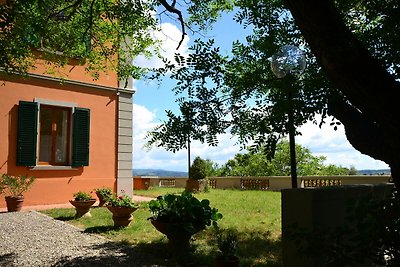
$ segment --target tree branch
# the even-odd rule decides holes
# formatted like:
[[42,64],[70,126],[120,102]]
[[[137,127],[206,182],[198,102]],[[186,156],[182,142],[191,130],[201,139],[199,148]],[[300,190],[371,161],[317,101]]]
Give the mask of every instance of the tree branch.
[[394,148],[398,146],[398,142],[393,142],[393,138],[390,138],[390,134],[377,123],[372,121],[357,109],[342,99],[336,98],[330,98],[328,102],[328,113],[338,119],[345,126],[345,133],[348,140],[352,145],[355,148],[361,152],[374,158],[382,160],[389,164],[397,157],[398,149]]
[[83,0],[77,0],[77,1],[66,7],[56,12],[49,15],[49,17],[53,17],[57,18],[65,11],[69,9],[73,8],[73,11],[68,15],[70,16],[66,16],[65,19],[69,19],[76,11],[78,6],[81,5]]
[[176,5],[176,0],[173,0],[171,5],[165,0],[159,0],[159,1],[164,8],[169,12],[173,13],[177,15],[181,25],[182,35],[180,40],[176,49],[178,50],[180,47],[184,39],[186,34],[184,21],[183,19],[182,12],[174,6]]
[[351,104],[372,120],[381,124],[394,131],[400,128],[400,110],[398,107],[398,101],[400,98],[400,83],[396,81],[377,59],[373,58],[369,52],[365,47],[349,29],[344,23],[332,0],[284,0],[290,10],[297,24],[322,68],[324,69],[330,79],[346,97]]

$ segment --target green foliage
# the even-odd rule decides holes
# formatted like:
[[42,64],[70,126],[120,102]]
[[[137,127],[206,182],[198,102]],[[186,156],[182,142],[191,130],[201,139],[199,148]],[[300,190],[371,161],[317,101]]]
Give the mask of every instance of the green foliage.
[[[138,79],[146,70],[132,64],[132,60],[139,55],[147,57],[158,54],[157,41],[153,39],[152,31],[157,30],[163,18],[162,14],[173,15],[170,10],[164,13],[160,7],[166,8],[165,3],[172,9],[176,10],[181,8],[191,18],[185,18],[185,25],[194,30],[205,30],[220,17],[221,12],[233,9],[233,1],[217,0],[178,2],[176,6],[168,1],[137,1],[87,0],[65,1],[59,0],[8,1],[0,6],[0,15],[3,19],[0,23],[0,68],[7,72],[26,73],[29,69],[34,67],[35,59],[42,58],[49,60],[47,67],[49,73],[56,73],[58,68],[65,65],[69,59],[74,58],[86,64],[86,69],[96,79],[100,72],[111,69],[118,72],[119,77],[124,78],[131,76]],[[159,12],[160,16],[153,16]]]
[[167,150],[175,152],[183,148],[187,148],[188,140],[198,140],[203,143],[206,142],[210,145],[216,146],[218,142],[216,136],[221,133],[223,133],[228,125],[224,118],[228,114],[222,101],[217,99],[218,91],[223,85],[223,67],[227,59],[220,55],[218,48],[214,48],[212,39],[206,42],[199,40],[195,40],[194,44],[191,48],[194,52],[187,57],[176,55],[175,59],[178,63],[177,67],[168,61],[166,67],[159,70],[154,77],[159,77],[167,73],[172,73],[171,78],[178,80],[177,85],[172,89],[177,95],[185,93],[188,97],[181,97],[177,99],[181,115],[175,115],[169,109],[166,113],[168,119],[148,133],[147,137],[148,141],[147,146],[163,147]]
[[[224,165],[220,169],[220,176],[286,176],[290,175],[290,150],[288,141],[282,141],[277,144],[274,158],[270,159],[264,154],[260,152],[253,153],[249,152],[245,154],[237,154]],[[346,175],[350,174],[349,170],[343,167],[332,165],[324,165],[325,157],[323,156],[315,156],[311,154],[310,150],[296,143],[296,152],[297,168],[298,174],[303,176],[318,175]]]
[[[184,130],[185,106],[190,106],[190,114],[194,114],[190,123],[190,132],[193,139],[213,145],[217,144],[216,135],[223,132],[229,132],[239,137],[239,141],[244,147],[251,143],[254,150],[263,150],[269,158],[273,157],[278,140],[288,134],[288,111],[293,110],[295,128],[310,120],[319,125],[327,122],[328,108],[328,99],[336,98],[345,99],[341,92],[332,84],[322,70],[303,37],[292,16],[282,0],[260,1],[240,0],[234,2],[236,14],[234,19],[243,26],[251,28],[252,32],[243,43],[238,41],[233,43],[231,58],[224,57],[217,47],[213,47],[213,41],[197,41],[190,49],[191,53],[187,59],[182,55],[176,55],[177,64],[170,63],[155,76],[168,75],[176,81],[175,92],[189,97],[177,99],[182,114],[167,113],[168,120],[149,133],[149,144],[160,146],[173,151],[185,148],[187,134]],[[398,29],[400,25],[395,15],[398,11],[397,2],[393,0],[383,4],[378,1],[353,1],[341,0],[334,3],[340,12],[348,27],[378,60],[382,62],[385,69],[396,78],[400,77],[399,66],[400,52],[399,32],[390,29]],[[282,46],[287,44],[299,46],[306,53],[307,67],[302,76],[277,79],[270,70],[269,60]],[[193,12],[203,18],[205,9],[211,12],[207,1],[204,5],[198,4],[199,9]],[[331,125],[335,130],[340,123],[334,118]],[[224,10],[224,1],[218,7]],[[339,58],[341,49],[337,49]],[[287,96],[290,92],[292,99]]]
[[107,201],[108,199],[112,197],[113,193],[113,190],[111,188],[105,187],[99,187],[101,188],[97,188],[93,190],[100,195],[103,199]]
[[[217,224],[224,229],[230,229],[238,234],[237,255],[240,259],[242,266],[282,266],[281,259],[281,248],[280,233],[281,229],[280,216],[281,211],[280,192],[229,190],[222,190],[212,189],[208,194],[195,194],[198,199],[207,198],[224,216]],[[86,218],[74,219],[75,210],[73,208],[67,209],[56,209],[40,211],[56,219],[62,220],[81,228],[86,233],[92,233],[99,234],[116,244],[115,249],[119,251],[129,244],[128,250],[135,249],[150,257],[144,257],[142,262],[149,266],[165,266],[167,260],[169,266],[177,266],[166,250],[166,240],[161,233],[157,231],[147,219],[151,215],[146,202],[140,202],[141,207],[135,212],[134,221],[130,226],[123,229],[117,229],[113,227],[113,222],[109,211],[105,208],[96,208],[91,210],[92,218]],[[196,249],[192,259],[191,266],[212,266],[214,258],[217,254],[217,245],[216,236],[213,226],[197,234],[192,242]],[[144,194],[155,197],[162,194],[177,192],[176,188],[155,188],[148,190],[135,192],[135,196]],[[184,190],[180,189],[179,194]]]
[[73,196],[75,201],[88,201],[93,199],[93,198],[89,193],[81,191],[79,191],[73,194]]
[[218,209],[210,207],[210,201],[206,199],[200,201],[190,193],[183,191],[181,195],[167,194],[156,198],[158,199],[149,201],[149,208],[152,214],[152,216],[148,219],[156,220],[161,222],[184,223],[184,228],[190,232],[194,232],[194,229],[204,229],[208,226],[212,225],[216,226],[218,220],[222,218],[222,214],[218,213]]
[[224,11],[230,11],[234,8],[233,1],[227,0],[192,0],[190,5],[187,10],[187,11],[190,16],[187,22],[192,26],[198,26],[200,30],[205,30],[211,26],[219,17],[220,19],[220,13]]
[[197,156],[190,167],[189,174],[189,179],[193,179],[198,180],[205,179],[207,176],[207,165],[206,161]]
[[1,175],[0,182],[0,193],[4,193],[7,196],[14,196],[12,197],[20,196],[31,188],[35,180],[33,176],[29,177],[25,175],[21,175],[15,176],[7,174],[5,174],[5,173]]
[[206,164],[206,169],[207,177],[218,176],[220,175],[219,170],[220,167],[218,163],[211,161],[213,160],[207,159],[205,160]]
[[137,208],[138,206],[131,198],[125,195],[121,196],[111,196],[108,200],[107,205],[115,207],[122,207],[133,208]]
[[[131,60],[140,54],[148,54],[148,48],[155,43],[149,31],[156,28],[156,20],[151,14],[155,7],[153,3],[133,1],[115,1],[111,0],[93,1],[86,0],[78,1],[44,0],[41,1],[13,1],[9,4],[1,4],[0,9],[2,20],[0,24],[0,67],[7,72],[27,72],[29,68],[33,67],[35,58],[40,57],[50,60],[48,64],[48,72],[54,72],[59,67],[65,65],[70,58],[83,59],[89,72],[96,78],[101,70],[112,69],[117,71],[121,78],[131,75],[136,78],[142,71],[131,64]],[[121,57],[117,63],[117,55]]]

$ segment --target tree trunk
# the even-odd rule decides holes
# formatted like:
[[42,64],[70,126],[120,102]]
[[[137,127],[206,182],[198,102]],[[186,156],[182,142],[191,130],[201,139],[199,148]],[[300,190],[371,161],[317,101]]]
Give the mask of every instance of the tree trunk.
[[302,33],[309,44],[319,63],[331,81],[336,85],[338,90],[344,95],[345,99],[333,99],[328,106],[329,113],[340,120],[345,127],[347,139],[357,150],[374,158],[382,160],[390,165],[393,178],[397,187],[400,183],[400,130],[400,110],[397,105],[400,98],[400,85],[369,52],[344,23],[333,2],[328,0],[285,0],[285,1]]

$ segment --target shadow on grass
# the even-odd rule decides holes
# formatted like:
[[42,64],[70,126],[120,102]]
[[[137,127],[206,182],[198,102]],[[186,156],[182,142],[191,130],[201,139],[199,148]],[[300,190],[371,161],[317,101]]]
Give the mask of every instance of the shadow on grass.
[[124,229],[122,227],[106,226],[96,226],[92,227],[89,227],[84,230],[85,233],[93,233],[97,234],[108,233],[108,232],[120,229]]
[[[65,257],[61,259],[56,263],[51,266],[55,267],[59,267],[63,266],[70,267],[112,266],[117,267],[123,266],[142,267],[158,266],[173,267],[209,267],[213,266],[213,261],[216,251],[206,252],[183,253],[175,254],[169,252],[166,241],[163,237],[162,239],[148,243],[143,242],[133,245],[129,245],[129,240],[118,242],[108,242],[101,244],[92,246],[88,248],[90,252],[83,256],[73,258],[69,257]],[[260,233],[242,232],[240,235],[238,254],[242,266],[273,267],[281,266],[281,257],[280,240],[265,238],[265,233]]]
[[[240,266],[244,266],[271,267],[282,267],[282,258],[281,239],[272,237],[270,231],[253,231],[250,229],[246,231],[238,231],[233,228],[230,229],[234,231],[238,234],[237,252],[236,254],[240,259]],[[217,252],[217,242],[215,236],[217,235],[212,231],[208,231],[205,238],[209,246],[215,246],[214,257]]]
[[150,243],[140,243],[136,245],[128,245],[127,242],[108,242],[101,244],[92,246],[88,249],[93,253],[89,253],[86,255],[73,258],[69,257],[64,257],[51,266],[56,267],[77,267],[108,266],[119,267],[126,266],[139,267],[156,266],[175,267],[179,266],[200,267],[212,266],[210,265],[199,265],[195,258],[187,257],[176,257],[169,255],[165,242],[158,241]]
[[54,219],[62,221],[70,221],[75,219],[75,216],[73,215],[69,215],[71,216],[62,216],[54,217]]
[[282,266],[282,260],[281,239],[273,239],[268,233],[262,232],[248,232],[243,234],[239,237],[240,239],[238,246],[238,255],[241,260],[242,266],[274,267],[278,267]]
[[[195,252],[179,253],[171,253],[168,249],[166,237],[150,242],[141,242],[132,245],[130,240],[126,240],[118,242],[108,242],[90,247],[88,255],[73,258],[69,257],[65,257],[52,266],[113,266],[117,267],[122,266],[140,266],[145,267],[149,266],[184,267],[209,267],[213,266],[213,260],[217,252],[217,247],[213,230],[202,233],[198,238],[207,240],[208,245],[214,247],[208,251],[201,250],[199,246]],[[240,259],[240,266],[253,267],[282,267],[281,250],[281,239],[272,238],[268,231],[262,231],[256,232],[250,230],[239,232],[239,239],[237,255]],[[87,228],[84,232],[89,233],[105,233],[117,230],[112,226],[99,226]]]

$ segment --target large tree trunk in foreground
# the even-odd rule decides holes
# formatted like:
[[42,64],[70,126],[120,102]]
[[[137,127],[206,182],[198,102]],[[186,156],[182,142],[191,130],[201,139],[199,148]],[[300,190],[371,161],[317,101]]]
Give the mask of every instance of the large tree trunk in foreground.
[[332,99],[328,106],[329,113],[340,120],[345,127],[347,139],[359,151],[372,157],[383,161],[390,165],[392,174],[396,187],[400,188],[400,108],[398,107],[400,99],[400,85],[368,51],[343,22],[332,1],[328,0],[285,0],[296,22],[320,64],[327,74],[329,78],[347,99]]

